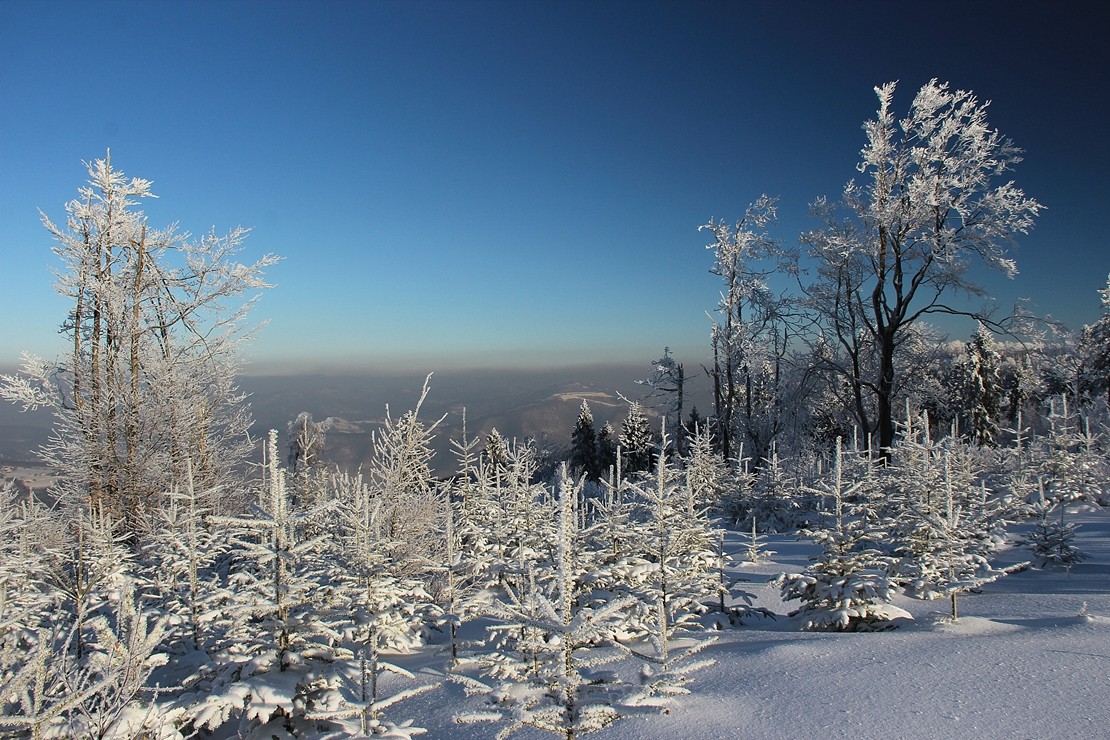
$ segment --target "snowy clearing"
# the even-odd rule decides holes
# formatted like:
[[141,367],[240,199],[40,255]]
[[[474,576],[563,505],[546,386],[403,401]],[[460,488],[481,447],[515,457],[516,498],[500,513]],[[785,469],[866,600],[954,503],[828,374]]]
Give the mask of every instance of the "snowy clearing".
[[[1067,738],[1104,736],[1110,715],[1110,511],[1089,506],[1071,517],[1080,524],[1078,544],[1091,558],[1067,571],[1061,568],[1023,571],[961,598],[961,618],[954,624],[947,621],[947,600],[926,601],[900,597],[895,603],[913,613],[915,620],[890,631],[869,633],[802,632],[796,620],[783,616],[791,608],[765,580],[782,570],[801,569],[816,548],[785,535],[774,536],[767,544],[777,553],[773,562],[739,568],[759,606],[775,611],[777,620],[751,618],[746,626],[721,631],[719,642],[705,652],[718,663],[695,674],[691,695],[679,698],[667,715],[625,719],[592,736],[599,738],[803,738],[807,737],[900,738],[976,737],[981,738]],[[399,715],[413,717],[436,738],[488,738],[497,733],[498,725],[456,725],[450,719],[464,708],[478,705],[457,687],[449,685],[398,706]],[[526,728],[513,736],[523,740],[552,736]],[[1014,561],[1027,558],[1027,552],[1017,547],[1009,553]],[[739,550],[745,538],[732,532],[733,543]]]

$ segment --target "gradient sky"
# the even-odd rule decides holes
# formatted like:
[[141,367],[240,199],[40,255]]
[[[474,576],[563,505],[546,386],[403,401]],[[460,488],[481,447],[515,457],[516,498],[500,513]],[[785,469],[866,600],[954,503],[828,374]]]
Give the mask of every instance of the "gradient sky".
[[1049,208],[1016,253],[1021,277],[986,279],[1005,307],[1019,295],[1076,329],[1096,318],[1110,263],[1104,224],[1110,168],[1110,4],[1102,2],[558,2],[48,2],[0,0],[0,246],[5,279],[0,294],[0,365],[12,365],[23,348],[52,358],[63,348],[57,330],[68,304],[52,293],[53,256],[37,208],[59,222],[86,175],[81,162],[112,152],[113,163],[128,175],[151,179],[160,198],[144,205],[152,225],[179,224],[193,233],[253,226],[245,256],[283,255],[254,317],[270,322],[252,346],[254,372],[274,366],[439,369],[468,366],[649,362],[668,344],[680,358],[704,358],[718,286],[699,226],[711,218],[735,219],[763,192],[780,197],[777,238],[794,245],[799,231],[816,227],[807,205],[822,194],[835,198],[854,171],[877,84],[899,79],[898,110],[933,76],[992,101],[988,120],[1027,151],[1014,180]]

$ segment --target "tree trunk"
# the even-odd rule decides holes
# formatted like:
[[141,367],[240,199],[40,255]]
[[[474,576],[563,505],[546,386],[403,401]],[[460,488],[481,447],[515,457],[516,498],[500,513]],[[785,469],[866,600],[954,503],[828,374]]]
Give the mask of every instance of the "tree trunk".
[[889,460],[891,449],[894,439],[893,406],[892,401],[894,382],[894,344],[892,331],[888,331],[880,335],[880,362],[877,397],[877,424],[879,453],[884,459]]

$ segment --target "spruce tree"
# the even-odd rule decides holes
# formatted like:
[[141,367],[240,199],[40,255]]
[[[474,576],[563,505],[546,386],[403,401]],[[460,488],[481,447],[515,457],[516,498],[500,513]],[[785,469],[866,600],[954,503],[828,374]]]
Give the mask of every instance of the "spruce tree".
[[1001,378],[1001,358],[991,334],[980,321],[972,340],[967,344],[961,404],[967,435],[979,446],[994,445],[999,431],[997,421],[1000,415],[1003,392]]
[[845,479],[845,460],[840,439],[836,445],[831,478],[819,482],[812,492],[827,500],[833,521],[827,526],[802,531],[822,547],[822,554],[802,573],[781,574],[775,580],[785,601],[798,600],[802,605],[794,614],[800,615],[805,629],[847,631],[883,629],[895,618],[911,618],[908,612],[890,604],[896,586],[887,574],[890,559],[877,547],[886,537],[884,523],[875,516],[875,494],[864,477],[851,481]]
[[613,634],[630,599],[615,599],[600,604],[580,597],[584,584],[592,581],[591,560],[581,547],[584,538],[577,509],[581,494],[581,482],[574,484],[564,463],[558,478],[556,528],[551,559],[533,564],[519,587],[506,588],[504,598],[490,608],[488,614],[496,621],[489,629],[498,647],[495,653],[477,661],[484,669],[485,681],[458,672],[450,677],[472,694],[483,694],[489,697],[486,711],[460,713],[454,718],[457,723],[508,722],[497,737],[504,737],[521,728],[532,727],[572,740],[610,725],[626,714],[616,703],[622,688],[617,677],[597,669],[624,656],[612,646]]
[[641,472],[650,472],[652,468],[653,436],[649,426],[647,418],[639,402],[632,402],[628,414],[621,426],[620,442],[622,458],[622,469],[625,475],[631,476]]
[[494,427],[487,436],[484,454],[485,461],[496,471],[503,471],[507,468],[508,462],[508,454],[507,443],[503,435]]
[[585,475],[587,481],[596,482],[600,479],[600,466],[597,439],[592,412],[587,402],[583,399],[578,417],[571,438],[570,468],[576,473]]
[[613,468],[617,463],[617,450],[618,446],[616,433],[610,422],[606,422],[598,434],[597,445],[598,443],[598,458],[599,470],[603,473]]

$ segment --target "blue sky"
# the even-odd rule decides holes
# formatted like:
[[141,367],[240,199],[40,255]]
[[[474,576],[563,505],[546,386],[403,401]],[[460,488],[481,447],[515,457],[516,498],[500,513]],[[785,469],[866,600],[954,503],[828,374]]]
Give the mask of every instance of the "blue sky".
[[695,362],[707,354],[708,318],[719,291],[698,226],[713,217],[734,220],[764,191],[781,199],[776,236],[790,245],[809,227],[808,204],[821,195],[836,197],[854,170],[877,84],[898,79],[902,112],[917,88],[935,76],[992,101],[990,121],[1027,151],[1014,180],[1049,208],[1016,253],[1021,277],[985,279],[1006,306],[1018,295],[1075,328],[1096,318],[1110,263],[1103,223],[1110,159],[1109,12],[1104,3],[940,2],[737,2],[731,3],[571,2],[0,2],[0,248],[7,278],[0,294],[0,365],[12,365],[22,349],[53,357],[63,347],[56,331],[68,307],[51,289],[54,260],[37,208],[59,221],[85,176],[81,162],[112,152],[113,163],[129,175],[151,179],[160,198],[144,205],[152,224],[178,223],[193,233],[253,226],[245,257],[284,255],[253,317],[270,322],[252,346],[253,370],[274,367],[430,370],[461,366],[650,362],[666,345]]

